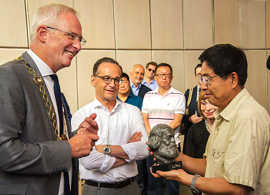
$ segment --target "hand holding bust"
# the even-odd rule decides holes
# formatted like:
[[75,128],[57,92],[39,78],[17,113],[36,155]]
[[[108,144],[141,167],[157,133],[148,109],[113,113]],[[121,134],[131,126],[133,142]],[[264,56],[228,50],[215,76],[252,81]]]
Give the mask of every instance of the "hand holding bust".
[[175,159],[178,155],[178,151],[176,143],[175,144],[173,129],[169,126],[165,124],[159,124],[155,126],[154,126],[150,132],[150,134],[148,140],[148,145],[154,154],[154,160],[155,158],[154,164],[152,167],[152,171],[155,172],[158,170],[167,171],[169,170],[182,168],[181,162],[176,162]]

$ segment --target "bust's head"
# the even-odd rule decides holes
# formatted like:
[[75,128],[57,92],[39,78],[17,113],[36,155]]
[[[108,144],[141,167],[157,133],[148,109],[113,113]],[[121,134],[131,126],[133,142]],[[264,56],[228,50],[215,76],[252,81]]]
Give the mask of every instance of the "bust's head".
[[167,160],[163,160],[163,158],[168,160],[176,158],[178,154],[177,147],[174,138],[174,134],[173,129],[169,126],[165,124],[159,124],[155,126],[154,126],[151,131],[149,136],[148,143],[148,144],[150,148],[154,153],[154,157],[156,157],[157,161],[164,161],[163,164]]

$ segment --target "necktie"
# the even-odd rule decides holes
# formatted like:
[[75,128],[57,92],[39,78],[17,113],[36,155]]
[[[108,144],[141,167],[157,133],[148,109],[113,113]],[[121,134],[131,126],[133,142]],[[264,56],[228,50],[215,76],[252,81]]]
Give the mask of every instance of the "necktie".
[[[58,112],[60,127],[60,135],[64,134],[63,133],[63,112],[62,105],[61,92],[58,78],[56,74],[52,74],[54,75],[50,75],[54,82],[54,92],[56,100]],[[70,193],[69,178],[68,171],[64,171],[64,195],[69,195]]]
[[52,74],[54,75],[50,75],[54,82],[54,92],[56,100],[58,112],[60,128],[59,129],[60,135],[64,134],[63,133],[63,111],[62,107],[61,92],[58,78],[56,74]]

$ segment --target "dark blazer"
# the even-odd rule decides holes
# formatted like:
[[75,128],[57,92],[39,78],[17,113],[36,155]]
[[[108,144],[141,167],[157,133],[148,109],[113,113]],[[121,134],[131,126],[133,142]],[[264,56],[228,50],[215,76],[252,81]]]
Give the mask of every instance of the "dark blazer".
[[150,91],[152,90],[146,86],[142,84],[141,85],[141,86],[139,90],[138,96],[142,98],[143,99],[145,94]]
[[[186,134],[189,128],[193,125],[192,122],[189,121],[190,116],[191,116],[197,112],[199,116],[199,114],[197,108],[197,86],[195,86],[192,91],[190,105],[189,103],[188,111],[188,115],[185,114],[183,118],[182,125],[183,123],[184,129],[180,130],[182,131],[182,134]],[[187,107],[188,96],[189,98],[190,89],[187,89],[185,92],[186,105]]]
[[[52,195],[57,195],[59,190],[60,176],[62,171],[72,167],[73,166],[72,194],[77,194],[78,173],[77,166],[77,160],[72,158],[71,148],[67,141],[57,141],[50,119],[41,94],[39,90],[39,86],[33,81],[33,76],[27,70],[22,61],[15,60],[0,66],[0,179],[0,194]],[[41,75],[34,62],[28,54],[24,53],[22,56],[27,63],[35,70],[39,77]],[[71,132],[70,121],[66,120],[69,133]],[[49,95],[46,87],[47,94]]]
[[186,147],[185,154],[189,155],[190,157],[197,158],[203,158],[203,154],[204,154],[208,138],[210,134],[207,129],[206,127],[205,120],[203,120],[198,123],[192,125],[188,132],[186,138],[185,136],[186,141],[186,143],[185,141]]

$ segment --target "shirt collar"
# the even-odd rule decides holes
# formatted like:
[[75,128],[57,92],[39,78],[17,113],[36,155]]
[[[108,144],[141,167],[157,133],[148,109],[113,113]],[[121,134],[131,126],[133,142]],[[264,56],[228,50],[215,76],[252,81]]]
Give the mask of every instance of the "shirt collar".
[[54,74],[55,74],[49,66],[41,59],[30,49],[28,49],[27,52],[33,60],[37,66],[37,68],[38,68],[40,72],[42,77],[48,76]]
[[245,88],[241,90],[231,101],[224,109],[220,112],[217,111],[215,115],[216,117],[220,117],[219,116],[229,121],[233,119],[237,111],[239,106],[239,102],[243,99],[244,96],[248,95],[248,92]]
[[[165,96],[174,92],[175,89],[172,87],[170,87],[170,88],[166,94],[162,96]],[[158,89],[159,87],[155,89],[154,92],[157,92],[159,95]]]
[[[154,79],[150,81],[149,85],[155,83],[156,81]],[[148,84],[145,79],[142,81],[142,84]]]
[[[96,97],[95,97],[93,101],[93,108],[102,108],[103,110],[107,110],[107,108],[102,104],[101,103]],[[116,98],[116,103],[112,111],[113,112],[119,107],[121,107],[119,106],[123,103],[121,101]]]
[[139,86],[137,88],[131,81],[130,83],[132,88],[139,89],[141,88],[141,84],[137,85]]

